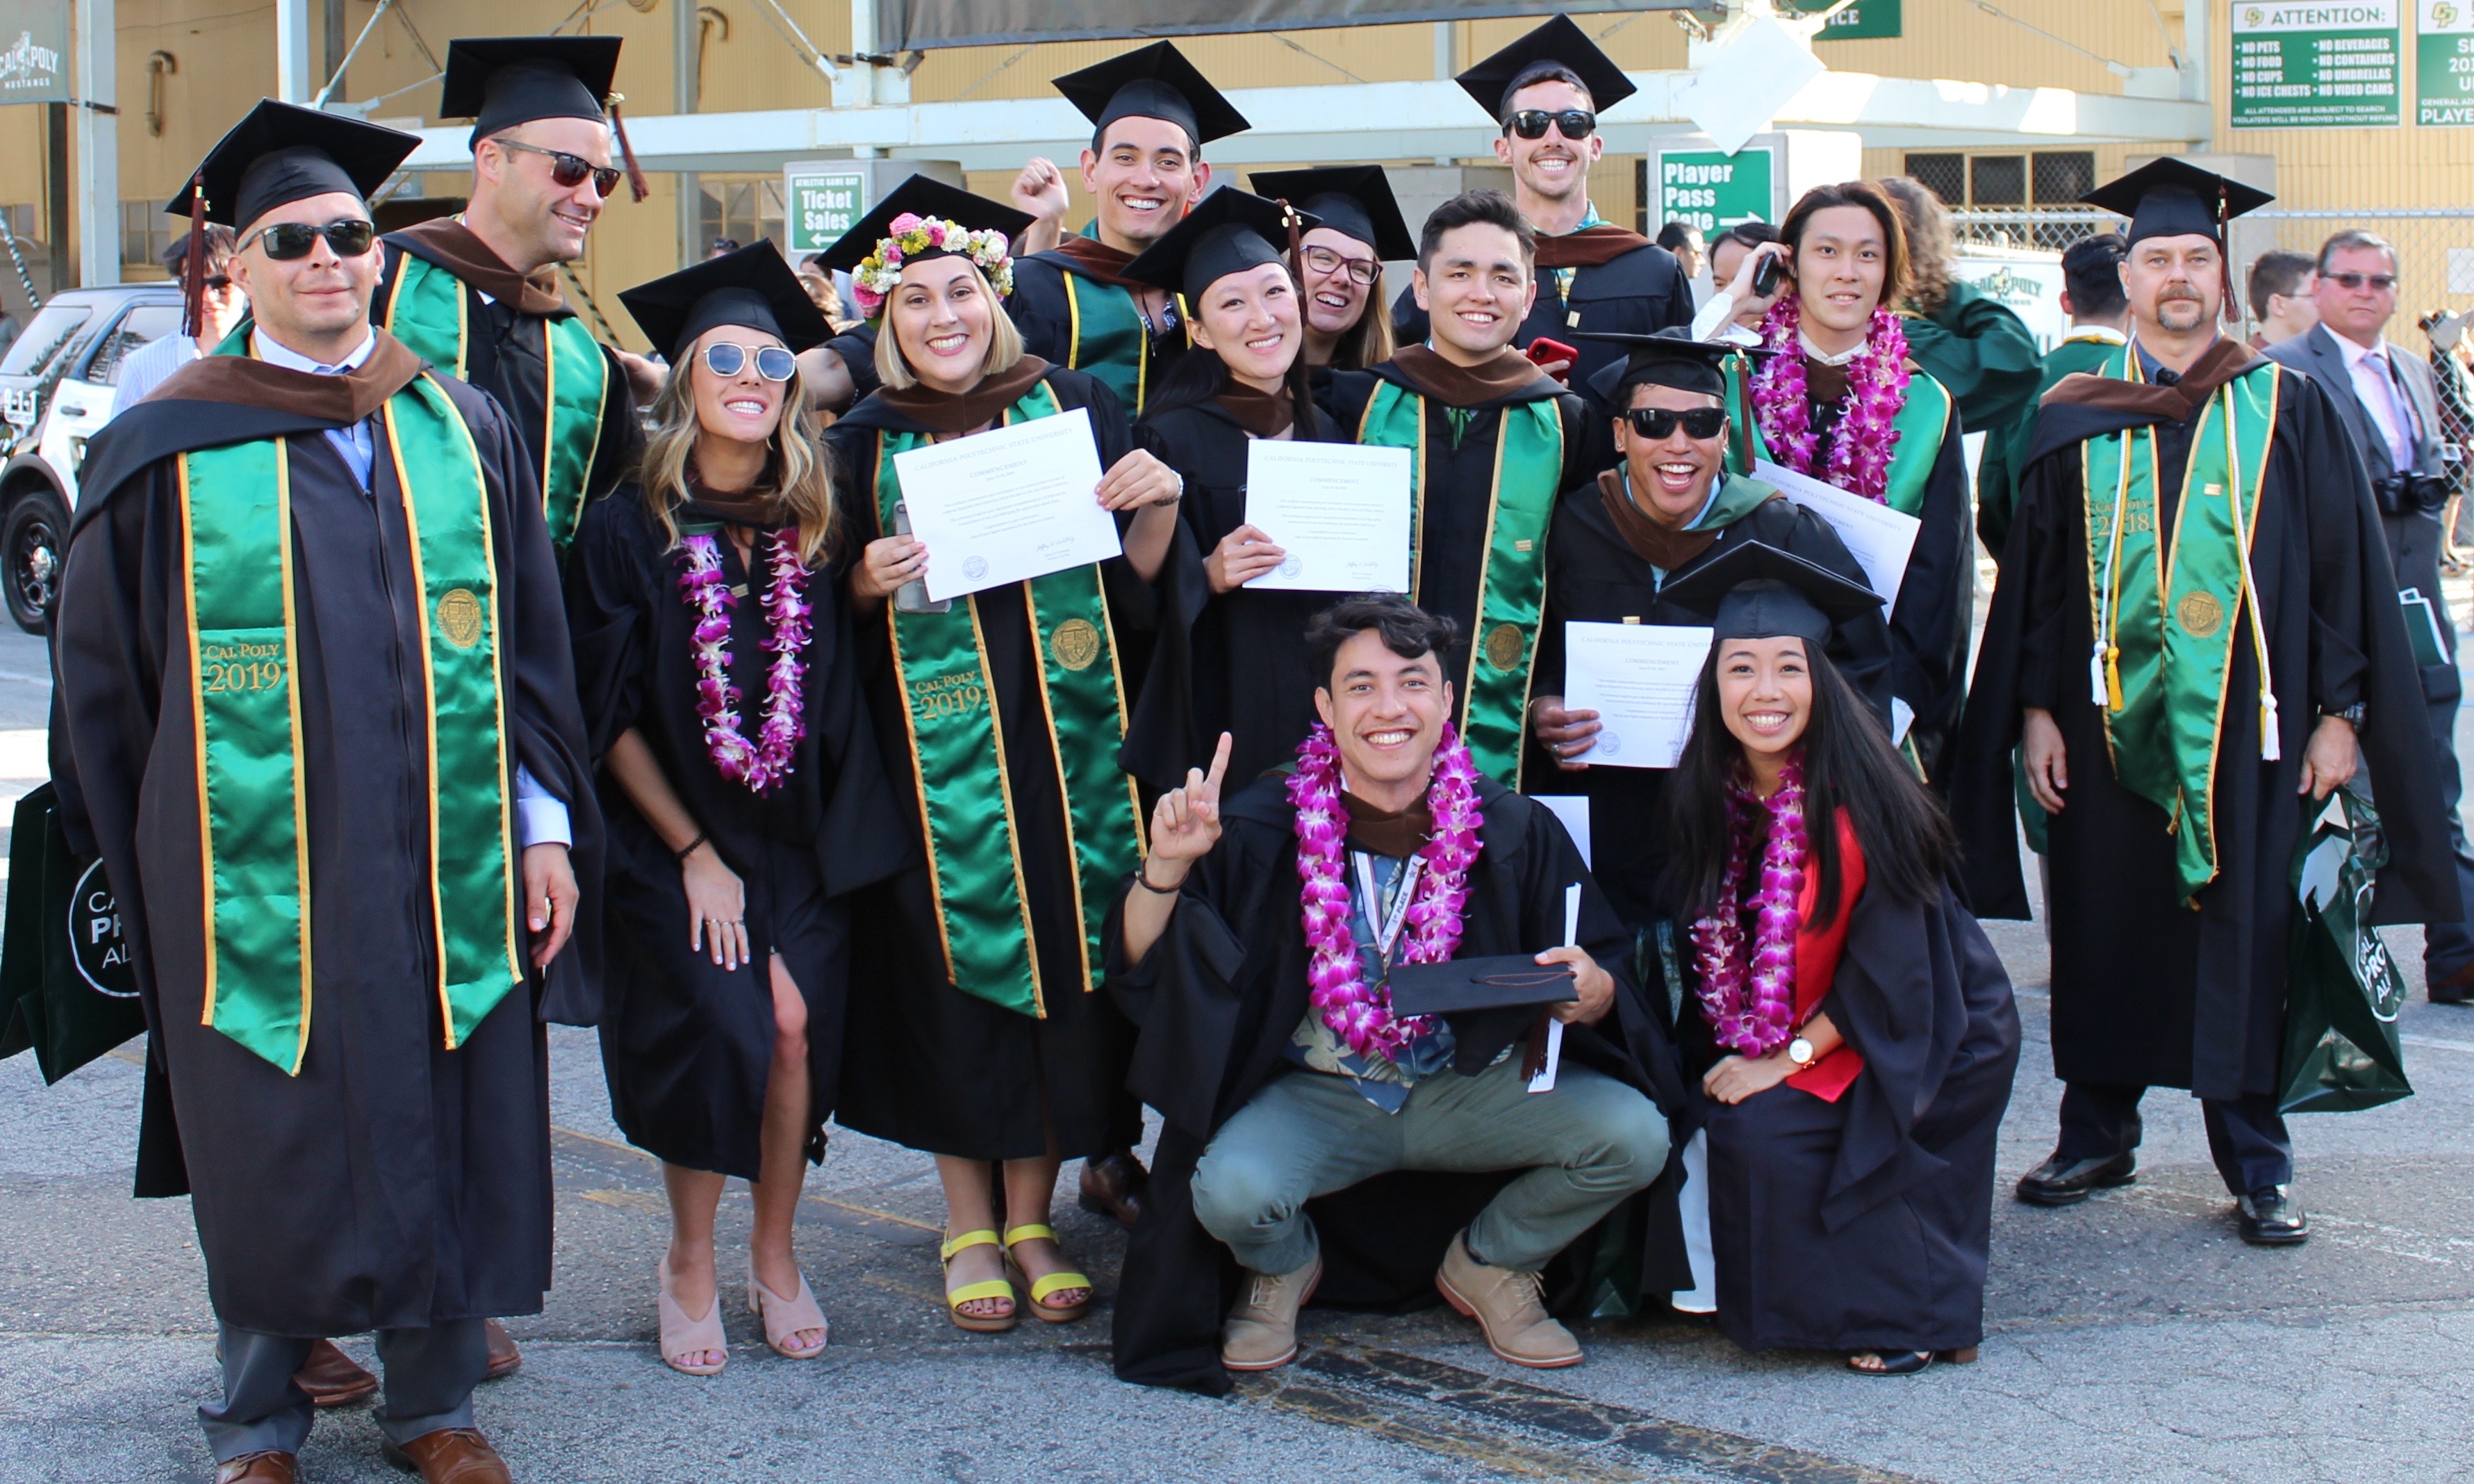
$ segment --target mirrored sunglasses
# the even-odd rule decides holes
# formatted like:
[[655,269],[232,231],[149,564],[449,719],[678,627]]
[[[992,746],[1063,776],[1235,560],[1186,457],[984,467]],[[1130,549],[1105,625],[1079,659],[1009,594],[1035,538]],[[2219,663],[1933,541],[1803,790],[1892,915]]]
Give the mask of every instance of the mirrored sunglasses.
[[239,242],[236,252],[244,252],[254,243],[261,242],[268,258],[280,261],[300,259],[307,255],[322,235],[338,257],[357,257],[370,251],[376,231],[369,220],[347,219],[328,223],[323,227],[303,223],[278,223],[261,229]]
[[781,347],[751,348],[730,343],[718,343],[705,347],[702,353],[706,366],[716,376],[724,378],[738,377],[747,364],[749,354],[753,354],[758,375],[768,382],[786,382],[796,371],[796,358],[792,352]]
[[1516,110],[1506,121],[1505,129],[1524,139],[1534,140],[1543,137],[1550,124],[1556,126],[1567,140],[1582,140],[1594,132],[1596,121],[1594,112],[1584,109],[1569,109],[1552,112],[1536,109]]

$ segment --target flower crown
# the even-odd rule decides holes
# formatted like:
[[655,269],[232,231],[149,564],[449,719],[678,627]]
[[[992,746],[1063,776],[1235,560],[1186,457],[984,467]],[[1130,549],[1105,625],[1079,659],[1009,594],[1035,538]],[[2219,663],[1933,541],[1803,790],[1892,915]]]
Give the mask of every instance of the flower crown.
[[982,272],[998,298],[1009,296],[1013,284],[1009,241],[1006,233],[995,230],[972,231],[954,221],[905,212],[889,223],[889,235],[879,239],[875,251],[851,272],[855,301],[864,316],[873,321],[898,282],[903,263],[934,250],[967,256]]

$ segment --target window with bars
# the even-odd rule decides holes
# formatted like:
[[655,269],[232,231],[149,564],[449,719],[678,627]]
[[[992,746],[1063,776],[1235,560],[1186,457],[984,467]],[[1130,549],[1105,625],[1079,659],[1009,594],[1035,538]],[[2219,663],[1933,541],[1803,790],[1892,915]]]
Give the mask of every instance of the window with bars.
[[158,202],[146,200],[123,200],[120,204],[121,262],[124,269],[135,268],[161,269],[161,255],[167,250],[175,225],[182,231],[186,231],[186,219],[169,217],[163,212]]
[[743,247],[763,237],[781,248],[785,239],[785,218],[780,177],[734,177],[708,175],[699,177],[701,203],[696,248],[698,257],[708,253],[715,239],[727,237]]
[[2043,151],[2027,154],[1909,153],[1904,157],[1904,173],[1933,192],[1946,206],[1956,208],[2010,208],[2072,205],[2095,185],[2095,157],[2092,151]]

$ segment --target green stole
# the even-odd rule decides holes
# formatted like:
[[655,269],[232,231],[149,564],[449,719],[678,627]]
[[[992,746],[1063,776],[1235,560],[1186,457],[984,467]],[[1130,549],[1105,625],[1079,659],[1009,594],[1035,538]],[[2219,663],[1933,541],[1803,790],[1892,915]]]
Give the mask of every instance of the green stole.
[[[541,463],[536,472],[542,490],[544,512],[554,548],[563,553],[572,539],[585,502],[586,485],[602,432],[602,412],[608,388],[609,361],[580,318],[544,318],[546,426],[541,430]],[[421,356],[467,379],[469,330],[465,284],[448,270],[404,252],[382,315],[383,326]]]
[[[312,1008],[311,887],[303,771],[301,697],[295,685],[296,606],[288,437],[186,452],[177,463],[186,561],[183,597],[189,666],[197,690],[194,745],[198,761],[206,926],[204,1022],[292,1075],[305,1057]],[[454,1050],[522,977],[511,873],[511,797],[491,518],[481,464],[465,422],[426,373],[392,398],[377,416],[377,454],[391,459],[400,487],[424,615],[424,744],[431,786],[428,815],[429,888],[446,1049]],[[245,328],[216,353],[240,353]]]
[[[1950,424],[1953,397],[1936,379],[1920,370],[1910,372],[1906,393],[1892,424],[1897,434],[1886,480],[1883,502],[1902,513],[1920,516],[1929,480]],[[1729,441],[1724,467],[1733,474],[1750,474],[1753,459],[1776,461],[1758,424],[1743,373],[1744,357],[1734,357],[1726,362],[1729,411],[1739,433]]]
[[[929,872],[949,979],[958,988],[1009,1010],[1046,1018],[1046,996],[1024,880],[1019,820],[1007,767],[1004,732],[982,638],[981,608],[974,595],[942,613],[889,612],[893,666],[915,766]],[[1023,584],[1071,848],[1084,992],[1098,989],[1104,969],[1103,928],[1118,885],[1143,857],[1143,818],[1133,780],[1117,766],[1116,748],[1128,726],[1126,699],[1101,569],[1096,563],[1041,576]],[[931,442],[925,432],[880,431],[875,478],[881,530],[890,530],[901,490],[893,455]],[[1003,415],[1007,425],[1061,412],[1055,391],[1043,379]]]
[[[1557,401],[1542,399],[1504,406],[1499,417],[1486,542],[1481,556],[1478,609],[1469,638],[1470,656],[1462,690],[1464,719],[1461,734],[1480,770],[1516,790],[1519,786],[1525,715],[1546,585],[1546,534],[1559,492],[1564,461],[1564,431]],[[1429,399],[1387,379],[1379,379],[1357,432],[1357,443],[1412,450],[1412,598],[1421,602]]]
[[[1084,279],[1070,268],[1060,269],[1069,320],[1065,365],[1093,377],[1114,391],[1130,420],[1138,420],[1147,402],[1149,367],[1152,356],[1152,335],[1128,290]],[[1180,325],[1187,323],[1183,296],[1174,295]],[[1084,230],[1082,236],[1097,237],[1096,222]]]
[[[2265,360],[2222,385],[2202,410],[2193,437],[2170,543],[2158,542],[2157,442],[2153,426],[2098,435],[2082,443],[2092,625],[2091,693],[2102,710],[2108,749],[2118,781],[2168,813],[2182,890],[2193,896],[2219,874],[2211,806],[2235,631],[2247,614],[2258,668],[2262,758],[2275,762],[2281,751],[2273,679],[2250,556],[2272,441],[2282,368]],[[2146,379],[2133,349],[2115,349],[2096,374],[2134,381]]]

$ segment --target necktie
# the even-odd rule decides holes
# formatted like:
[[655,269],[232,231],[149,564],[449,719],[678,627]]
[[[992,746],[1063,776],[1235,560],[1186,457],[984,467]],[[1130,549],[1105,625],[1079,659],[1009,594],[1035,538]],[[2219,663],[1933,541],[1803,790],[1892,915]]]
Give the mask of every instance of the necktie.
[[2402,434],[2403,442],[2396,450],[2394,467],[2402,471],[2413,468],[2415,448],[2419,443],[2422,432],[2411,395],[2391,355],[2384,349],[2377,353],[2385,374],[2383,379],[2390,400],[2397,431]]

